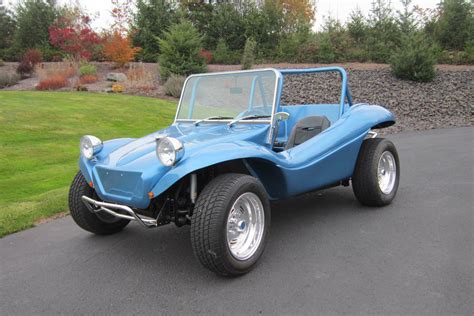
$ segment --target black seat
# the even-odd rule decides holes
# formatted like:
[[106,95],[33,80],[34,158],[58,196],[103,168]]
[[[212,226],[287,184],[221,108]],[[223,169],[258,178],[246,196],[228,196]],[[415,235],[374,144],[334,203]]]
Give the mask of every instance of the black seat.
[[287,143],[285,147],[285,150],[289,149],[295,146],[299,145],[313,137],[317,135],[329,127],[331,123],[326,116],[309,116],[302,119],[296,123],[292,130]]

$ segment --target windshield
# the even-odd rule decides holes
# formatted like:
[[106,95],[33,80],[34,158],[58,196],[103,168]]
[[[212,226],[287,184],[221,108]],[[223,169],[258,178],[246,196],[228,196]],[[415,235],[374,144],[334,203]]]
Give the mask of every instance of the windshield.
[[177,120],[202,120],[206,119],[213,120],[230,120],[242,118],[249,116],[259,120],[269,120],[272,114],[273,102],[277,84],[277,78],[276,73],[272,70],[261,70],[259,71],[225,73],[202,75],[194,76],[188,79],[182,93],[183,93],[177,116]]

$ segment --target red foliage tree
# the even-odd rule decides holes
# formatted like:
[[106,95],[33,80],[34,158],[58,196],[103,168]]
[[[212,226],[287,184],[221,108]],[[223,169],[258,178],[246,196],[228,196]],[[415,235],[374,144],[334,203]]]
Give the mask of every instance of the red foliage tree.
[[89,16],[85,15],[72,15],[70,16],[64,16],[57,19],[49,28],[49,33],[50,43],[54,46],[58,47],[65,52],[72,55],[77,60],[84,59],[89,60],[97,49],[101,41],[100,36],[91,29]]

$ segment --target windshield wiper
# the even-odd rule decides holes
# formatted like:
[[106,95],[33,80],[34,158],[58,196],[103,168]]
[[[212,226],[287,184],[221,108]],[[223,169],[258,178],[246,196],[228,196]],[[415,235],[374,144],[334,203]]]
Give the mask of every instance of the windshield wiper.
[[195,126],[199,125],[200,123],[208,120],[212,120],[227,119],[233,119],[233,117],[223,116],[212,116],[202,119],[198,120],[195,122],[194,123]]
[[228,123],[228,126],[231,126],[236,123],[243,120],[259,119],[264,118],[268,118],[272,116],[270,115],[248,115],[250,116],[245,116],[234,120]]

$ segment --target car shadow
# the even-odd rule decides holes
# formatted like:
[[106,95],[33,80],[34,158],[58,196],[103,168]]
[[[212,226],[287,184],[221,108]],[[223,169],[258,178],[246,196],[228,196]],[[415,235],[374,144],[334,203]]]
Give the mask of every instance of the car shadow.
[[[215,275],[202,267],[193,255],[190,239],[190,226],[179,228],[172,224],[154,229],[145,229],[136,223],[132,223],[124,231],[119,234],[107,237],[96,236],[92,235],[83,241],[89,243],[88,247],[102,247],[104,252],[101,254],[110,266],[126,263],[133,270],[149,269],[148,279],[157,281],[162,275],[179,274],[191,279],[202,278],[209,280],[220,280]],[[317,242],[319,231],[323,226],[340,225],[338,218],[345,217],[355,217],[364,212],[375,209],[362,207],[355,198],[351,189],[341,187],[310,193],[296,197],[272,203],[272,223],[269,244],[261,261],[270,261],[281,252],[291,253],[292,244],[304,243],[303,239],[310,238],[312,243]],[[105,242],[108,238],[109,242]]]

